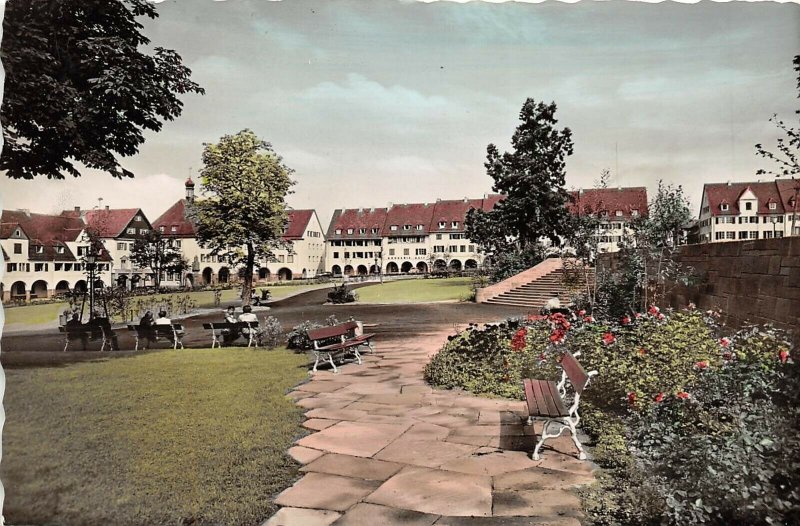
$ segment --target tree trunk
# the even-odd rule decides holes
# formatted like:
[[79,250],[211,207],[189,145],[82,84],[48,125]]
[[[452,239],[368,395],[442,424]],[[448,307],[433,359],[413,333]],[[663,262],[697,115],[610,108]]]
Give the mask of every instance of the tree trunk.
[[252,296],[253,284],[254,259],[255,260],[253,245],[248,243],[245,269],[245,273],[243,277],[242,292],[242,306],[250,305]]

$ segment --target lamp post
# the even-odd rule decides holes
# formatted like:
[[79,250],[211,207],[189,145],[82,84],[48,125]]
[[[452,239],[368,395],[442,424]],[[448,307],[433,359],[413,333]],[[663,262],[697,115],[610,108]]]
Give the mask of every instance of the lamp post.
[[770,217],[770,223],[772,223],[773,227],[773,234],[772,238],[774,239],[776,236],[776,231],[777,217],[773,217]]
[[[380,283],[383,284],[383,280],[382,265],[383,262],[382,257],[382,251],[378,251],[376,254],[375,261],[375,265],[378,275],[379,275]],[[378,265],[378,261],[380,258],[380,266]]]
[[86,266],[89,278],[89,319],[91,322],[94,318],[94,295],[95,281],[96,259],[97,256],[93,246],[90,245],[89,250],[86,256]]

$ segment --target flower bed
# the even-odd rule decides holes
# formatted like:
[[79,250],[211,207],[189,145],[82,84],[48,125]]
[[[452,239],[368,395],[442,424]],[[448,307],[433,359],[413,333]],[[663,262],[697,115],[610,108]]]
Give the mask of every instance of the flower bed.
[[687,310],[666,313],[652,306],[647,313],[631,314],[614,321],[597,321],[582,311],[569,320],[559,315],[510,320],[482,328],[474,325],[450,340],[425,368],[425,378],[436,387],[461,388],[475,393],[523,399],[522,378],[557,378],[557,362],[564,350],[581,351],[580,361],[586,369],[600,372],[583,396],[581,427],[594,439],[593,459],[604,468],[596,485],[583,491],[584,505],[590,524],[676,524],[765,524],[800,523],[800,408],[797,404],[800,378],[785,335],[768,328],[752,328],[721,337],[716,313]]

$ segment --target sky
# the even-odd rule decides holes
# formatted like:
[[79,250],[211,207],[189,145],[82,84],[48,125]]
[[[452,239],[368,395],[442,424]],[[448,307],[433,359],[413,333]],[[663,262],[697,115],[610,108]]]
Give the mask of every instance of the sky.
[[141,207],[152,222],[184,193],[183,181],[200,170],[202,145],[248,127],[271,144],[295,172],[296,185],[287,202],[294,208],[316,208],[325,227],[335,208],[385,206],[396,203],[479,197],[492,190],[483,165],[489,142],[507,150],[525,98],[557,103],[559,124],[573,130],[574,154],[567,161],[567,187],[591,187],[605,168],[611,170],[613,186],[647,186],[651,193],[660,179],[683,186],[697,207],[704,182],[757,180],[756,170],[770,164],[755,154],[754,144],[774,145],[778,134],[768,119],[774,112],[797,123],[794,111],[800,107],[791,58],[800,52],[800,5],[759,3],[649,4],[617,1],[568,4],[417,3],[399,0],[266,2],[229,0],[224,2],[173,0],[158,4],[159,19],[142,21],[153,44],[177,50],[207,94],[185,96],[183,115],[147,137],[138,154],[122,161],[137,177],[122,181],[87,170],[81,179],[20,181],[0,180],[0,199],[4,207],[54,213],[64,208],[102,206]]

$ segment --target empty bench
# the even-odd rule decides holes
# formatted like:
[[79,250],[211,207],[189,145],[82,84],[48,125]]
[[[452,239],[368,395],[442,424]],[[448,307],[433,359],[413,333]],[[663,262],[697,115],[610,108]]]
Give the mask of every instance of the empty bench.
[[110,341],[113,335],[111,330],[99,325],[81,324],[83,325],[68,325],[59,327],[59,331],[65,334],[66,341],[63,351],[66,352],[70,344],[77,339],[83,341],[83,349],[85,351],[86,343],[90,341],[101,341],[100,351],[104,351],[107,343],[111,349]]
[[[535,448],[533,454],[533,460],[540,460],[539,452],[546,439],[560,436],[566,429],[570,430],[573,441],[579,451],[579,459],[586,460],[586,455],[580,442],[577,437],[576,427],[580,420],[578,409],[581,394],[593,376],[598,375],[597,371],[586,372],[574,356],[579,356],[566,352],[561,361],[562,375],[559,384],[546,380],[528,379],[522,380],[528,409],[528,420],[530,424],[535,419],[540,419],[544,421],[542,435]],[[571,386],[572,393],[572,402],[567,409],[567,385]]]
[[248,339],[248,347],[254,346],[258,347],[261,343],[261,332],[259,322],[256,321],[252,322],[238,321],[240,322],[218,322],[204,323],[202,328],[212,331],[212,349],[216,347],[222,347],[225,333],[231,335],[231,342],[246,332]]
[[184,334],[184,329],[182,324],[155,324],[150,326],[132,325],[127,325],[128,330],[134,332],[136,340],[135,345],[135,351],[139,350],[140,341],[157,343],[160,339],[165,339],[171,343],[174,349],[180,348],[184,348],[182,341]]
[[332,326],[308,330],[308,336],[312,343],[315,356],[315,361],[312,372],[316,372],[320,359],[329,361],[335,373],[339,373],[334,361],[334,356],[341,357],[347,354],[353,354],[359,364],[362,363],[359,347],[367,347],[372,353],[374,350],[371,341],[375,334],[356,334],[361,326],[356,320],[345,323]]

